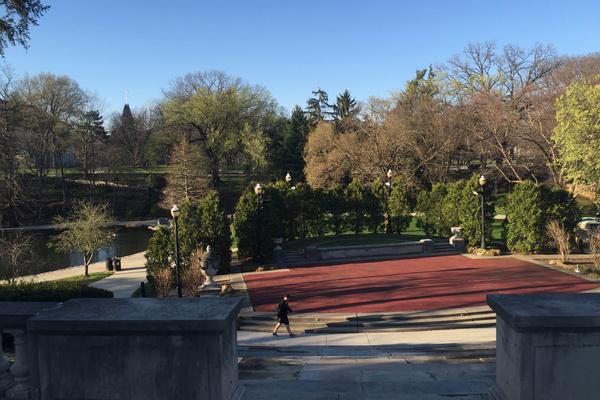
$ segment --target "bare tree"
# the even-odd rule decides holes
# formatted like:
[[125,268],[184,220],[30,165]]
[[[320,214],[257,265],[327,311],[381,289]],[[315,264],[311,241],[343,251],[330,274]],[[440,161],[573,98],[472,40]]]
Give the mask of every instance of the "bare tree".
[[600,230],[597,230],[590,233],[589,240],[589,246],[592,257],[593,262],[596,269],[600,269]]
[[558,250],[561,256],[561,262],[566,263],[570,255],[570,246],[571,234],[556,220],[550,220],[547,225],[547,231],[550,238],[552,242]]
[[83,257],[85,276],[89,276],[89,266],[93,258],[97,251],[111,243],[112,237],[110,226],[113,220],[109,213],[107,204],[94,204],[90,202],[82,202],[77,204],[71,214],[67,217],[58,217],[54,219],[54,223],[61,226],[61,232],[50,241],[49,246],[65,253],[76,251],[81,253]]
[[30,272],[33,264],[34,253],[33,250],[34,243],[32,237],[23,233],[19,232],[11,236],[0,237],[0,279],[6,281],[10,284],[16,283],[18,277]]
[[168,167],[167,184],[165,190],[165,205],[169,206],[173,204],[177,204],[184,200],[199,200],[208,191],[208,171],[206,167],[206,163],[203,153],[197,144],[191,144],[184,134],[178,143],[174,145],[170,153]]

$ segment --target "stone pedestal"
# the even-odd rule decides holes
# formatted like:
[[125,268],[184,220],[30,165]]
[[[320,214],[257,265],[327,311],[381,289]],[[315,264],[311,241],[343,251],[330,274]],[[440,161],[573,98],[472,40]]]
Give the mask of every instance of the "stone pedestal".
[[203,399],[228,400],[238,395],[238,381],[236,319],[240,306],[239,300],[232,298],[180,298],[158,299],[141,298],[137,299],[77,299],[66,302],[59,308],[41,313],[27,322],[33,353],[33,383],[41,400],[60,399]]
[[214,281],[214,277],[217,273],[219,268],[220,261],[220,257],[215,254],[212,250],[211,246],[207,246],[206,251],[202,255],[200,263],[201,263],[201,270],[205,278],[205,280],[200,290],[207,291],[220,291],[219,285]]
[[600,366],[600,294],[582,293],[578,294],[502,295],[488,295],[488,304],[497,314],[496,385],[490,390],[490,398],[498,400],[584,400],[596,398],[600,395],[600,381],[597,377]]
[[464,252],[466,248],[465,240],[462,236],[462,228],[460,227],[451,227],[451,231],[452,235],[449,239],[449,244],[452,245],[453,249],[456,251],[460,252]]
[[423,248],[423,253],[433,253],[434,251],[435,246],[434,245],[434,241],[431,239],[421,239],[419,242],[422,244]]

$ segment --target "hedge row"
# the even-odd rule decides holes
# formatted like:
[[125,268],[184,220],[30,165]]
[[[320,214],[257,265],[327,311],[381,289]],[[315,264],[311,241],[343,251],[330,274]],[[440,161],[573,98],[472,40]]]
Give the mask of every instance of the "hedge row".
[[547,225],[550,220],[557,220],[568,232],[573,232],[581,216],[581,211],[573,195],[563,189],[557,188],[550,189],[527,181],[517,184],[508,196],[506,244],[509,250],[522,253],[531,253],[541,251],[551,246],[546,230]]
[[33,301],[48,302],[60,302],[75,298],[113,298],[113,293],[109,291],[81,284],[77,282],[61,281],[50,281],[46,282],[21,282],[14,284],[4,284],[0,285],[0,301],[22,301],[29,302]]

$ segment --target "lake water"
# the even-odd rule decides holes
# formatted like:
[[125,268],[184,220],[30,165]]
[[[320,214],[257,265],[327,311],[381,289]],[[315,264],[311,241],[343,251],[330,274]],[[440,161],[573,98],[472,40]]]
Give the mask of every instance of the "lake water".
[[[35,260],[33,270],[27,273],[37,273],[50,271],[63,268],[82,265],[83,263],[83,256],[77,252],[73,252],[69,254],[59,253],[52,249],[48,248],[48,240],[55,232],[50,233],[45,231],[32,233],[34,241]],[[111,245],[98,251],[92,262],[102,261],[112,257],[122,257],[147,250],[148,241],[152,233],[152,231],[145,227],[143,228],[127,228],[115,232],[115,237]]]

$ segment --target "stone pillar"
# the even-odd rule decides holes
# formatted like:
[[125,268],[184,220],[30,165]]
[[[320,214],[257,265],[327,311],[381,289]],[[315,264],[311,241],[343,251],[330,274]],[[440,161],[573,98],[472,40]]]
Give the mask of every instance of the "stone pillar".
[[423,253],[427,254],[435,252],[434,251],[434,243],[432,239],[421,239],[419,242],[422,244],[423,248]]
[[151,399],[234,400],[243,386],[239,385],[236,332],[236,320],[241,304],[239,298],[205,296],[198,298],[183,298],[73,299],[66,302],[59,308],[42,312],[27,321],[32,354],[33,387],[38,390],[40,400],[70,399],[87,400],[110,399],[145,400]]
[[496,336],[496,376],[495,385],[490,389],[489,398],[495,400],[585,400],[598,398],[600,391],[600,381],[597,377],[600,366],[600,294],[595,293],[510,295],[488,295],[487,302],[497,315]]
[[30,375],[29,358],[26,339],[26,332],[22,329],[10,329],[6,331],[14,337],[15,355],[15,361],[10,370],[15,382],[13,386],[7,390],[5,397],[8,399],[29,399],[32,392],[30,381]]
[[1,332],[0,330],[0,399],[7,389],[14,385],[14,380],[12,376],[9,372],[10,365],[3,352]]
[[283,242],[283,238],[277,238],[273,240],[275,245],[273,254],[275,262],[278,267],[282,267],[284,264],[284,253],[283,249],[281,245]]

